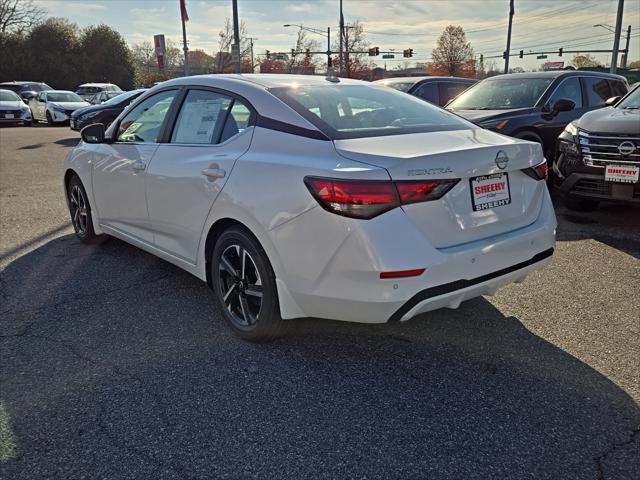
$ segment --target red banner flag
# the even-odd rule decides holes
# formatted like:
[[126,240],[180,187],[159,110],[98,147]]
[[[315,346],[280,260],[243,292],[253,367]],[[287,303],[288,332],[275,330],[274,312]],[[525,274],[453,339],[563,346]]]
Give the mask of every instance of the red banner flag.
[[180,0],[180,5],[181,17],[183,22],[187,22],[189,19],[186,8],[186,0]]

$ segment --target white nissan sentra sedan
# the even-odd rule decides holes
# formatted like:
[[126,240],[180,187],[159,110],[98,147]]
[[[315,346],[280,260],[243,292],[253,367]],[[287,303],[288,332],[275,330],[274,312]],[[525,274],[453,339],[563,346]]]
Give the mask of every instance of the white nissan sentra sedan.
[[420,313],[444,307],[455,308],[464,300],[494,292],[501,286],[518,281],[550,262],[555,243],[556,220],[545,182],[547,167],[539,144],[495,134],[407,94],[365,82],[344,79],[285,75],[221,75],[189,77],[164,82],[148,91],[118,117],[106,131],[100,123],[83,128],[82,141],[67,157],[64,168],[65,193],[76,233],[81,242],[96,242],[105,234],[119,238],[183,268],[211,285],[228,325],[245,340],[265,340],[280,333],[287,319],[310,317],[372,323],[405,321]]

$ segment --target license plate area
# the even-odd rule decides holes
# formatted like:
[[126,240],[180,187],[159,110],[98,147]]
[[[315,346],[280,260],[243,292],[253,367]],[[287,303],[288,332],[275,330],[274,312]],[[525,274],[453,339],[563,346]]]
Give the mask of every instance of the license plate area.
[[479,211],[502,206],[507,205],[511,203],[511,199],[508,174],[506,172],[470,178],[470,182],[473,211]]
[[634,183],[638,182],[640,175],[640,167],[636,166],[620,165],[607,165],[605,171],[605,181],[609,182],[626,183]]
[[8,119],[13,119],[15,118],[14,114],[5,114],[5,118]]

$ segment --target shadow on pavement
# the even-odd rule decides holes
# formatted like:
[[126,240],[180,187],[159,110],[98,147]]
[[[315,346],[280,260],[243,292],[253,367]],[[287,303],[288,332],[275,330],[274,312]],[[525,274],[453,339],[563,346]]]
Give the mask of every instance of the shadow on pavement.
[[62,477],[155,478],[340,478],[561,479],[632,478],[640,466],[636,453],[640,418],[638,406],[624,390],[586,364],[529,331],[516,317],[506,317],[484,298],[466,302],[460,309],[435,311],[403,325],[371,326],[312,320],[296,321],[289,335],[265,346],[240,342],[225,329],[208,288],[202,282],[152,256],[114,239],[98,247],[83,246],[70,235],[55,239],[9,264],[1,274],[3,288],[0,369],[1,393],[15,442],[15,456],[0,466],[0,477],[18,479]]

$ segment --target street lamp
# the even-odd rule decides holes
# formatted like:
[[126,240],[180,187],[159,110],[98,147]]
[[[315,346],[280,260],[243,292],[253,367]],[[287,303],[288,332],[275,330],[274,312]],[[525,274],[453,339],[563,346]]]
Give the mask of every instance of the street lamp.
[[327,72],[331,66],[331,57],[330,34],[330,27],[327,27],[326,33],[322,30],[304,26],[301,24],[284,24],[283,27],[297,27],[301,30],[305,30],[313,33],[327,37],[327,52],[326,50],[327,57]]

